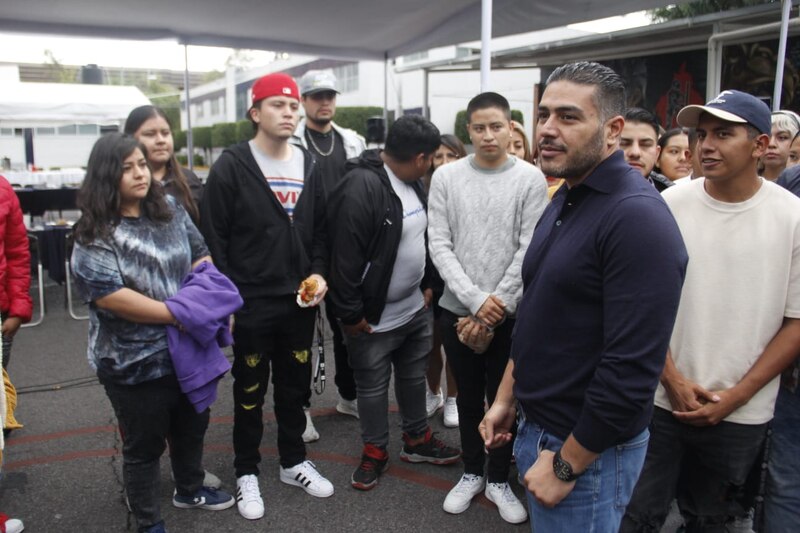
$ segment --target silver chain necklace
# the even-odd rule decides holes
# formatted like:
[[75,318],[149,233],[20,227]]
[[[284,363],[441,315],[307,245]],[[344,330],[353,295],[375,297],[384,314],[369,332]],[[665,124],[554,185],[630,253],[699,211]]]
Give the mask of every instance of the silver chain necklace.
[[330,148],[327,152],[323,152],[315,142],[313,138],[308,129],[305,130],[306,137],[313,147],[318,154],[323,157],[327,157],[331,155],[334,149],[335,145],[335,140],[336,136],[334,130],[331,130],[331,136],[332,136]]

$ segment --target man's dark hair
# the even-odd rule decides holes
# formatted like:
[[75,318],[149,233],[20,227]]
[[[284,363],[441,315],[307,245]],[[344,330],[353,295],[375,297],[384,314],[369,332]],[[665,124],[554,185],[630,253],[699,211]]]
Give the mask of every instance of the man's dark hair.
[[484,109],[491,108],[498,108],[503,112],[507,120],[511,120],[510,104],[506,98],[499,94],[494,92],[484,92],[472,98],[468,104],[466,112],[466,119],[468,124],[470,123],[473,112]]
[[595,62],[589,62],[585,61],[567,64],[557,68],[547,79],[546,85],[559,81],[565,81],[577,84],[594,86],[596,89],[594,93],[594,102],[602,122],[616,116],[624,114],[626,107],[626,92],[623,80],[615,71],[610,68]]
[[651,112],[645,109],[638,107],[634,107],[627,110],[624,115],[625,122],[627,123],[631,122],[645,124],[651,126],[655,133],[655,140],[659,138],[660,125],[656,116]]
[[427,155],[434,153],[439,147],[441,143],[439,130],[431,122],[419,115],[404,115],[395,121],[389,129],[385,143],[384,152],[395,160],[402,162],[410,161],[421,153]]

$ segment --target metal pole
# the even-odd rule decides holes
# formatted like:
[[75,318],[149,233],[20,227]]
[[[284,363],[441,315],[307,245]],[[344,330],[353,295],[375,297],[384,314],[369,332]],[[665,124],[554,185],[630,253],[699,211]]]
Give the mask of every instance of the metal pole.
[[383,108],[384,130],[384,140],[388,131],[389,123],[388,116],[388,86],[389,82],[388,77],[388,54],[385,53],[384,60],[384,104]]
[[781,24],[775,79],[774,91],[772,103],[773,111],[779,110],[781,102],[783,79],[787,39],[788,29],[788,23],[792,4],[791,0],[783,0],[783,6]]
[[184,44],[184,56],[185,64],[184,79],[185,101],[186,114],[187,120],[186,142],[188,157],[187,157],[189,169],[193,171],[194,167],[193,162],[194,160],[192,127],[191,116],[190,93],[190,84],[188,60],[188,45]]
[[429,69],[423,69],[423,94],[422,109],[423,117],[430,120],[429,97]]
[[481,52],[480,67],[481,73],[480,84],[481,92],[487,92],[490,86],[489,79],[491,67],[491,42],[492,20],[492,0],[482,0],[481,29]]

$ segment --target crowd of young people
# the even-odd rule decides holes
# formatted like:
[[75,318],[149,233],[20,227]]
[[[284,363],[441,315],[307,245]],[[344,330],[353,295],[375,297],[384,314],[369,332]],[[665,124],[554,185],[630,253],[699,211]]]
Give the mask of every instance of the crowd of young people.
[[[474,153],[421,117],[401,117],[390,127],[383,149],[366,150],[362,137],[335,124],[336,81],[329,72],[311,71],[298,84],[288,74],[268,74],[253,84],[249,112],[254,137],[222,152],[204,184],[176,161],[171,126],[164,111],[149,105],[132,111],[123,134],[106,134],[93,148],[79,199],[72,267],[90,308],[89,359],[108,395],[122,434],[124,490],[140,531],[166,532],[160,509],[158,463],[169,448],[177,507],[221,510],[236,505],[241,516],[252,521],[265,515],[259,468],[265,394],[272,373],[281,481],[316,497],[332,496],[336,488],[306,456],[305,443],[320,438],[310,415],[312,344],[321,304],[336,338],[337,411],[359,418],[364,449],[350,484],[358,490],[373,490],[389,463],[388,388],[393,374],[402,427],[401,460],[441,465],[462,461],[465,473],[441,503],[447,513],[462,513],[482,491],[508,523],[530,522],[536,531],[658,531],[675,499],[690,531],[717,531],[750,516],[756,501],[750,483],[774,417],[765,490],[763,531],[800,531],[797,367],[800,339],[800,200],[771,181],[791,189],[800,121],[793,111],[770,112],[756,97],[727,90],[703,106],[686,106],[678,116],[679,127],[664,132],[651,112],[626,107],[624,85],[617,74],[600,64],[583,62],[562,66],[549,77],[539,106],[533,148],[503,95],[480,93],[467,106],[467,128]],[[217,347],[208,351],[201,384],[181,371],[181,355],[210,330],[233,344],[235,496],[219,490],[219,479],[202,468],[202,445],[218,378],[230,367]],[[4,345],[31,312],[17,297],[2,301]],[[459,427],[460,447],[439,440],[426,420],[442,407],[445,427]],[[514,459],[528,499],[526,510],[509,484]],[[1,295],[13,296],[30,283],[10,278],[11,266]],[[27,242],[6,232],[5,251]],[[199,304],[219,312],[193,320]]]

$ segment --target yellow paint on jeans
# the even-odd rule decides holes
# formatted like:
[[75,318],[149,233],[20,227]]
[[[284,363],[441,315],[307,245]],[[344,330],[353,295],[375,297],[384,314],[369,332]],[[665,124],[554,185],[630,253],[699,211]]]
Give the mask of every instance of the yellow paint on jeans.
[[246,410],[250,410],[254,409],[257,405],[258,404],[240,404],[242,408]]
[[261,354],[252,354],[243,356],[248,367],[253,368],[259,364],[261,360]]
[[259,385],[261,384],[257,383],[256,384],[250,387],[244,387],[243,390],[246,393],[252,393],[257,391],[259,387]]
[[308,362],[309,358],[309,350],[301,350],[297,351],[293,351],[293,356],[299,363],[304,364]]

